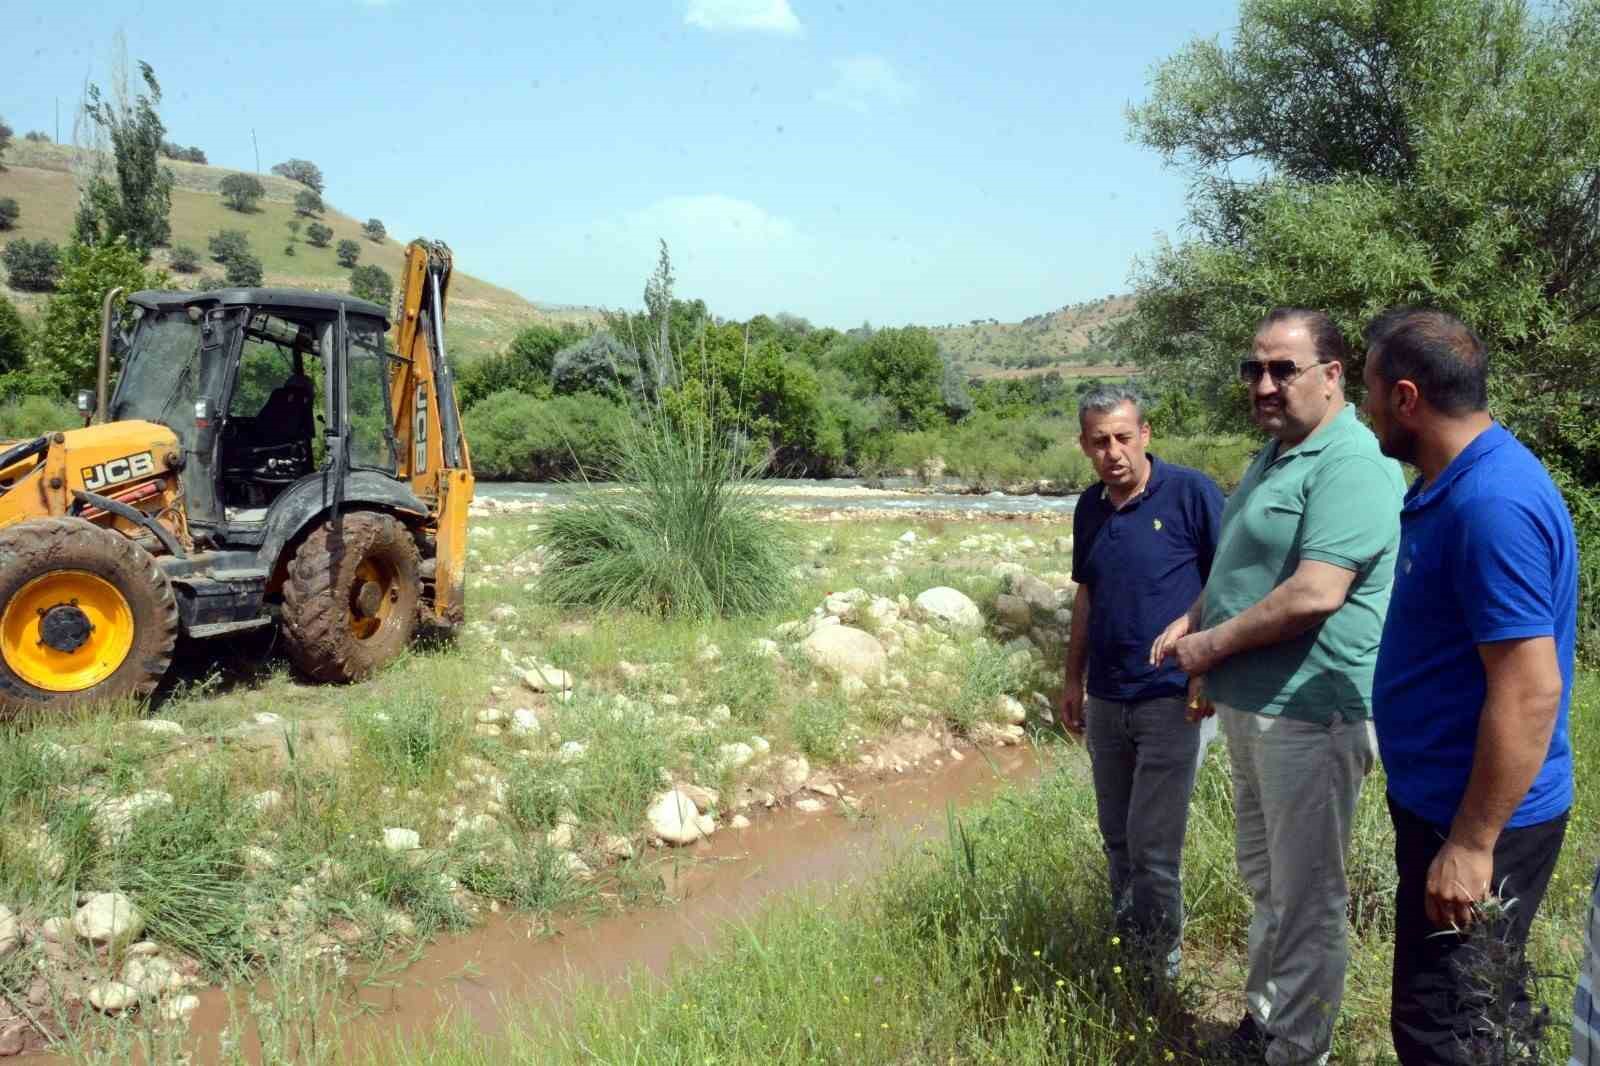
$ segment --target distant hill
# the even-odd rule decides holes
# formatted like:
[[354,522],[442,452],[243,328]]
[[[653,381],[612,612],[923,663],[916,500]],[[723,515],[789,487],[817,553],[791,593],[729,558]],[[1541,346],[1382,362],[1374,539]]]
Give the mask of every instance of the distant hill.
[[980,319],[966,324],[931,328],[945,355],[964,367],[971,377],[1027,378],[1054,371],[1073,376],[1110,376],[1134,372],[1122,355],[1108,348],[1109,328],[1134,309],[1134,297],[1119,295],[1064,307],[1010,324],[990,319]]
[[[272,174],[257,175],[267,193],[254,212],[242,213],[226,208],[217,190],[222,180],[234,170],[163,159],[174,176],[171,213],[172,245],[191,245],[205,258],[208,238],[223,228],[243,231],[264,267],[265,284],[347,293],[349,271],[338,265],[335,250],[340,239],[356,239],[362,248],[360,263],[377,263],[399,282],[405,243],[391,238],[376,244],[361,235],[362,221],[328,206],[320,220],[335,232],[327,247],[317,248],[305,242],[304,225],[291,257],[285,250],[290,238],[286,223],[296,216],[291,202],[303,186]],[[0,174],[0,196],[16,198],[22,212],[16,229],[0,234],[0,243],[19,237],[66,242],[77,206],[77,192],[71,171],[77,148],[18,139],[5,154],[6,171]],[[542,309],[516,294],[475,277],[458,261],[450,292],[447,343],[454,354],[467,361],[500,349],[522,328],[531,323],[592,320],[596,315],[587,309]],[[26,312],[41,310],[47,295],[13,291],[0,282],[0,295],[5,295]],[[174,287],[195,288],[202,274],[221,275],[222,267],[206,258],[199,274],[172,273]],[[169,268],[169,249],[157,249],[153,264]],[[448,240],[448,232],[426,235]]]

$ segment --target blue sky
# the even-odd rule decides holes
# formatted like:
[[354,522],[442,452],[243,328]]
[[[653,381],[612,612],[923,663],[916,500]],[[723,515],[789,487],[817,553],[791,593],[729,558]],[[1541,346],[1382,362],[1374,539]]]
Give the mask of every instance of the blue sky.
[[1184,179],[1127,139],[1123,108],[1144,96],[1150,66],[1195,35],[1225,34],[1237,18],[1235,1],[865,2],[858,0],[663,0],[444,4],[405,0],[185,4],[12,1],[0,112],[17,131],[51,127],[59,95],[64,138],[85,76],[106,84],[115,30],[124,32],[129,58],[151,62],[167,93],[161,110],[173,141],[201,146],[214,164],[253,170],[252,127],[264,169],[290,156],[315,160],[327,176],[327,199],[349,215],[381,217],[394,237],[433,236],[451,243],[461,268],[541,302],[637,307],[658,236],[670,242],[682,296],[700,296],[725,317],[786,310],[832,326],[1012,320],[1127,289],[1131,261],[1182,222]]

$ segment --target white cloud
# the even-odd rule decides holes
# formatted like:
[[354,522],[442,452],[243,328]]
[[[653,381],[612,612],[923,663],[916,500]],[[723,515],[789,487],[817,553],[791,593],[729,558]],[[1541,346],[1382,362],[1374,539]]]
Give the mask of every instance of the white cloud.
[[690,0],[684,19],[686,24],[713,31],[756,31],[791,35],[800,33],[803,27],[787,0]]
[[871,54],[863,54],[835,61],[835,78],[832,84],[816,92],[816,99],[824,103],[842,106],[863,114],[868,113],[881,105],[897,106],[910,100],[916,93],[915,85],[899,73],[886,58]]
[[625,228],[636,233],[665,238],[669,244],[705,247],[768,247],[789,242],[796,236],[796,228],[791,222],[768,212],[752,202],[718,193],[667,197],[625,217]]

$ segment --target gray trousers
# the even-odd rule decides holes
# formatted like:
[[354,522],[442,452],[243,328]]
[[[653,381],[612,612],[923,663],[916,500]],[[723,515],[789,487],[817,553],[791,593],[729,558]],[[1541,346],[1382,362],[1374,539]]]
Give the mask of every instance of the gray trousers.
[[1183,919],[1180,866],[1191,792],[1206,743],[1215,731],[1214,721],[1195,725],[1185,720],[1184,701],[1177,696],[1134,703],[1113,702],[1089,696],[1085,702],[1086,735],[1097,802],[1098,821],[1107,857],[1111,892],[1118,925],[1156,957],[1177,962]]
[[1246,987],[1247,1008],[1269,1038],[1268,1064],[1326,1062],[1342,1000],[1347,963],[1348,885],[1345,865],[1358,793],[1377,756],[1372,722],[1317,724],[1244,712],[1218,705],[1233,771],[1239,871],[1254,900],[1248,939],[1249,966]]

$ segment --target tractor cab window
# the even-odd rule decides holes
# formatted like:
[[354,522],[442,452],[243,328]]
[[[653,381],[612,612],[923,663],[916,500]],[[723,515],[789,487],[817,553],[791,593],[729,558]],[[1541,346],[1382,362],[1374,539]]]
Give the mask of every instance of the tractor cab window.
[[348,322],[350,338],[348,367],[350,429],[351,433],[350,462],[352,466],[378,469],[393,475],[396,469],[396,451],[388,390],[392,354],[387,351],[385,334],[380,324],[351,317]]
[[228,401],[223,429],[224,493],[228,506],[246,510],[264,508],[283,490],[315,469],[319,441],[316,420],[321,407],[320,339],[326,326],[313,321],[299,322],[256,311],[245,325],[233,387]]

